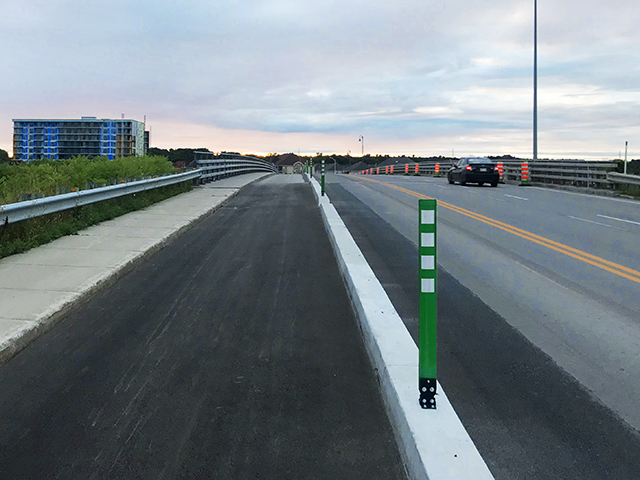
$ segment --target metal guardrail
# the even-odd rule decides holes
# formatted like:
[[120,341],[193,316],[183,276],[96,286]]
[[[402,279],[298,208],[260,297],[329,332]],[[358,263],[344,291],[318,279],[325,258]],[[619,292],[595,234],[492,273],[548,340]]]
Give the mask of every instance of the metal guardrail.
[[[615,184],[629,184],[640,185],[636,183],[640,177],[619,174],[609,171],[617,167],[613,162],[543,161],[528,161],[529,175],[531,183],[566,185],[596,188],[615,188]],[[504,167],[504,178],[506,182],[521,183],[521,169],[522,161],[501,161],[493,158],[494,163],[502,163]],[[419,163],[418,174],[435,176],[436,163],[439,163],[439,173],[441,177],[446,177],[447,171],[453,166],[453,162],[449,161],[441,162],[430,161]],[[405,175],[405,164],[395,164],[393,174],[398,175]],[[415,163],[408,163],[410,176],[415,174]],[[380,167],[380,174],[385,174],[385,167]],[[375,175],[377,167],[372,167]]]
[[623,174],[618,173],[614,172],[607,172],[607,179],[612,182],[616,184],[620,184],[633,185],[640,186],[640,176]]
[[222,158],[206,159],[209,155],[213,156],[212,152],[194,152],[201,155],[196,155],[196,164],[201,168],[182,173],[102,187],[13,203],[0,206],[0,225],[19,222],[23,220],[66,210],[147,190],[166,186],[187,181],[207,182],[239,174],[264,171],[277,173],[277,166],[257,158],[225,153]]
[[0,224],[9,224],[36,217],[70,209],[139,192],[197,179],[203,174],[197,170],[193,170],[188,172],[131,182],[85,190],[4,205],[0,205]]
[[231,176],[245,173],[260,172],[264,172],[277,173],[277,167],[272,163],[257,158],[233,154],[223,154],[216,158],[216,155],[211,152],[198,152],[194,152],[196,167],[203,173],[200,178],[200,182],[208,182]]
[[[603,188],[613,188],[612,182],[609,180],[607,175],[611,169],[615,169],[615,164],[610,162],[571,162],[549,161],[539,161],[535,162],[528,162],[530,179],[532,183],[545,184],[567,185],[580,187]],[[521,162],[503,162],[505,181],[521,182]]]
[[[430,161],[426,162],[422,162],[418,163],[418,174],[423,175],[435,175],[436,163],[438,163],[440,176],[445,176],[448,169],[454,164],[451,162],[441,162]],[[408,170],[407,174],[414,175],[416,162],[407,162],[409,163],[395,164],[393,166],[393,175],[405,175],[405,165],[408,165]],[[380,168],[380,174],[386,174],[387,166],[382,166],[380,167],[369,167],[374,169],[373,170],[374,175],[377,168]]]

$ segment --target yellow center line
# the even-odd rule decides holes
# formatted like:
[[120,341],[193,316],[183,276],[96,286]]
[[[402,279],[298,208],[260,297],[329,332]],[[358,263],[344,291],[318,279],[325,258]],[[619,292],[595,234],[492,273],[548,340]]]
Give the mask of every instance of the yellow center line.
[[[448,203],[443,201],[438,200],[438,204],[443,207],[479,221],[532,242],[581,261],[619,276],[640,284],[640,271],[635,270],[563,244],[516,227],[482,215]],[[395,185],[363,177],[358,177],[360,179],[380,184],[418,198],[425,199],[434,199],[432,197]]]

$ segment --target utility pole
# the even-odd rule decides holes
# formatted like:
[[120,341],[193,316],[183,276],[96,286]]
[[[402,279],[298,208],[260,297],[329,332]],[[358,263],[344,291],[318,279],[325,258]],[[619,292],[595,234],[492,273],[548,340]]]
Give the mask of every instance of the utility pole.
[[538,132],[537,117],[537,0],[534,0],[534,73],[533,114],[533,161],[537,161],[538,151],[538,142],[537,136]]
[[628,145],[628,141],[625,141],[625,150],[624,167],[624,174],[627,174],[627,155]]

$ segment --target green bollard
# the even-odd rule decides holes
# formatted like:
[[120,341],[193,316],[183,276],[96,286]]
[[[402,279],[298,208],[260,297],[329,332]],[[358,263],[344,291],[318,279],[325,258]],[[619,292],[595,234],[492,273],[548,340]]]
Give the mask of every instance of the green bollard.
[[436,211],[437,203],[435,199],[420,199],[419,204],[419,279],[420,283],[419,306],[419,376],[420,406],[424,409],[436,409],[435,399],[437,383],[437,359],[436,355],[437,351],[436,336],[437,332],[436,275]]

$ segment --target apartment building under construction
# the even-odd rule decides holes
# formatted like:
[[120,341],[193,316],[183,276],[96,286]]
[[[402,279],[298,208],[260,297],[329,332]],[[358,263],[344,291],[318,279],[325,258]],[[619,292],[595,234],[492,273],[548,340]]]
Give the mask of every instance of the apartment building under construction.
[[14,119],[14,132],[13,143],[14,159],[28,161],[41,158],[58,159],[65,159],[80,155],[92,157],[102,156],[111,159],[135,155],[143,155],[147,153],[149,146],[149,135],[144,123],[129,119],[98,119],[94,117],[83,117],[79,119]]

